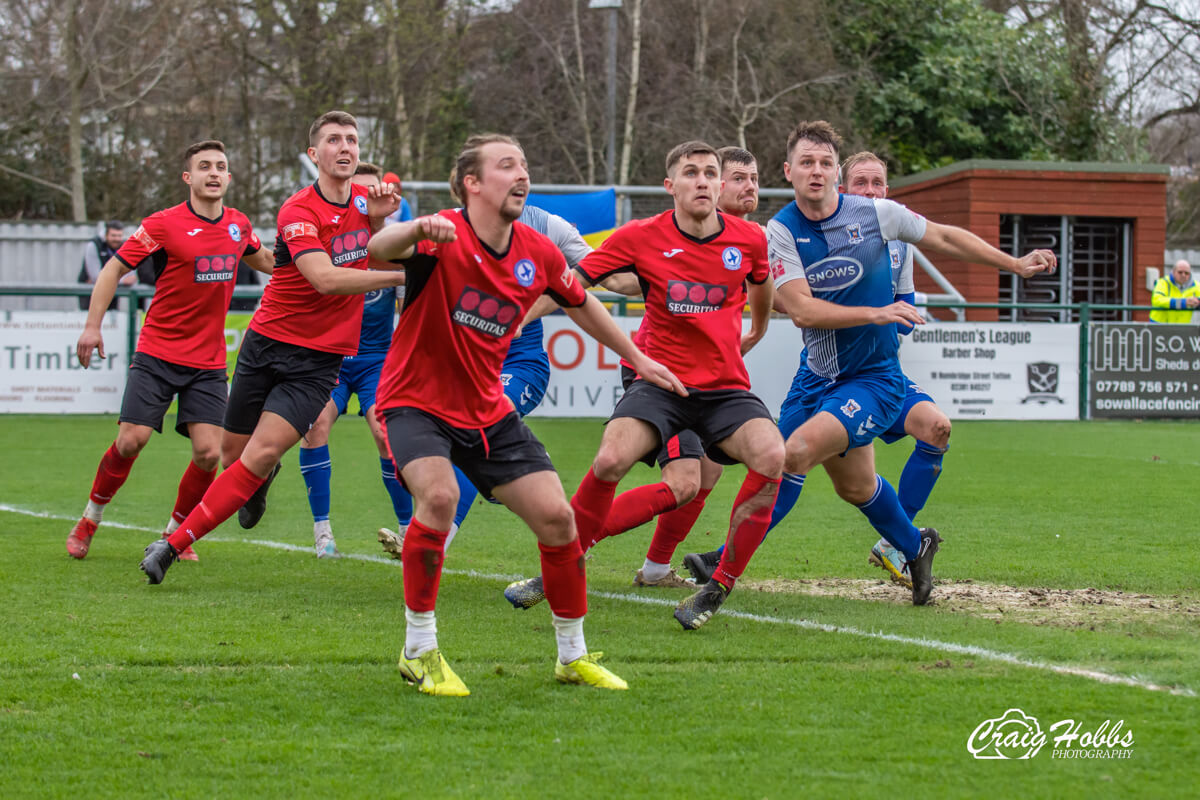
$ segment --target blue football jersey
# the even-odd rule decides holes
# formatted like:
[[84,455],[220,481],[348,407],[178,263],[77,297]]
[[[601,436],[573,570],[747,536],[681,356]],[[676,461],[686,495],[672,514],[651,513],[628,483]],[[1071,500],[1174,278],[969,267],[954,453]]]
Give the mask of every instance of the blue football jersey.
[[359,346],[357,355],[382,354],[387,352],[393,332],[397,296],[395,287],[371,291],[364,295],[364,305]]
[[[925,235],[925,219],[895,202],[840,194],[837,210],[826,219],[809,221],[792,201],[767,224],[770,265],[777,289],[796,278],[806,280],[815,298],[845,306],[884,307],[894,302],[902,272],[904,257],[888,245],[893,240],[917,242]],[[895,326],[865,325],[841,329],[802,328],[809,370],[830,380],[896,362],[898,349]]]

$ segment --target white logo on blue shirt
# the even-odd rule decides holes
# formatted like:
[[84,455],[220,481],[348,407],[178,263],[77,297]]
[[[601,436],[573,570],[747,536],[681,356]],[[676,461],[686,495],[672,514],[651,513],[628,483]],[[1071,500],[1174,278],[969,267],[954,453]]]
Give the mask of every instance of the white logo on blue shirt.
[[739,269],[742,263],[742,253],[738,248],[730,246],[724,249],[722,256],[722,261],[725,268],[731,271]]
[[234,242],[240,242],[241,235],[239,226],[235,223],[231,223],[228,227],[228,231],[229,235]]
[[514,266],[514,275],[519,283],[524,287],[530,287],[535,280],[536,272],[536,268],[533,262],[528,259],[520,259]]
[[363,214],[367,214],[367,200],[365,196],[360,195],[355,198],[354,203],[356,209]]

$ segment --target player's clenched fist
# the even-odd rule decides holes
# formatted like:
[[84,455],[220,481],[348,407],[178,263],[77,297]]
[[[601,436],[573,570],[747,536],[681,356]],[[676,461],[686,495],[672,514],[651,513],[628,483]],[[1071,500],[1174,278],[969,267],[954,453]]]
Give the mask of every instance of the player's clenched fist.
[[439,243],[451,242],[456,239],[455,227],[452,221],[440,215],[430,215],[421,217],[416,220],[419,225],[420,233],[420,238]]

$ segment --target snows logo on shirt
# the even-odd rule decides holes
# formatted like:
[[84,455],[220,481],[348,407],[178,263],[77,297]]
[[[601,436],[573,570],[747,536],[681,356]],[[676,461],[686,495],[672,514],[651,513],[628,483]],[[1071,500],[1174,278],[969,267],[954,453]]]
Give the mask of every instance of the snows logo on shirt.
[[341,266],[365,258],[367,254],[367,243],[370,235],[366,228],[338,235],[331,241],[332,261],[335,266]]
[[520,309],[517,304],[497,298],[484,291],[466,286],[458,299],[450,318],[457,324],[463,325],[490,336],[500,338],[509,333],[515,322]]
[[707,313],[719,310],[728,296],[728,287],[717,284],[670,280],[667,289],[667,308],[673,314],[686,314]]
[[223,282],[233,280],[236,272],[238,257],[234,255],[213,255],[196,257],[194,261],[194,283],[206,283]]

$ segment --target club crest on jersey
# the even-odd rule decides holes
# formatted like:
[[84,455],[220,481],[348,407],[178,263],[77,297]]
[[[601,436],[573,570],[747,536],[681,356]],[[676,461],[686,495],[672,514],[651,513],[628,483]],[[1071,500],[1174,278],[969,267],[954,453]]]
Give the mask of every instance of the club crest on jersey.
[[240,242],[241,238],[241,232],[239,226],[235,223],[231,223],[228,227],[228,232],[231,239],[235,242]]
[[355,208],[361,213],[365,215],[367,214],[367,197],[360,195],[354,198],[354,202]]
[[528,259],[521,259],[515,263],[513,270],[514,275],[521,286],[526,287],[530,287],[534,282],[536,275],[536,268],[533,262]]
[[669,280],[667,288],[667,308],[673,314],[692,314],[713,312],[719,310],[728,296],[728,287],[723,285],[674,280]]
[[520,310],[519,306],[515,303],[498,298],[478,289],[467,286],[460,295],[451,314],[452,321],[493,337],[500,338],[508,334],[515,324]]
[[832,256],[805,266],[805,275],[813,292],[829,292],[847,288],[854,285],[862,279],[865,273],[862,263],[855,259],[842,256]]
[[848,418],[853,418],[861,409],[861,407],[855,400],[851,398],[845,404],[840,407],[840,411]]
[[892,269],[899,269],[901,266],[901,255],[898,248],[889,247],[889,252]]
[[194,259],[194,283],[205,283],[224,282],[234,280],[238,258],[234,255],[213,255],[211,256],[201,256]]
[[742,252],[738,248],[730,246],[724,249],[722,253],[722,260],[724,267],[728,270],[733,271],[739,269],[742,263]]
[[331,251],[332,261],[335,266],[340,266],[366,258],[369,233],[365,228],[359,230],[336,235],[331,242]]
[[847,235],[848,233],[849,243],[854,244],[858,244],[864,241],[861,231],[861,227],[860,223],[851,223],[846,226]]

